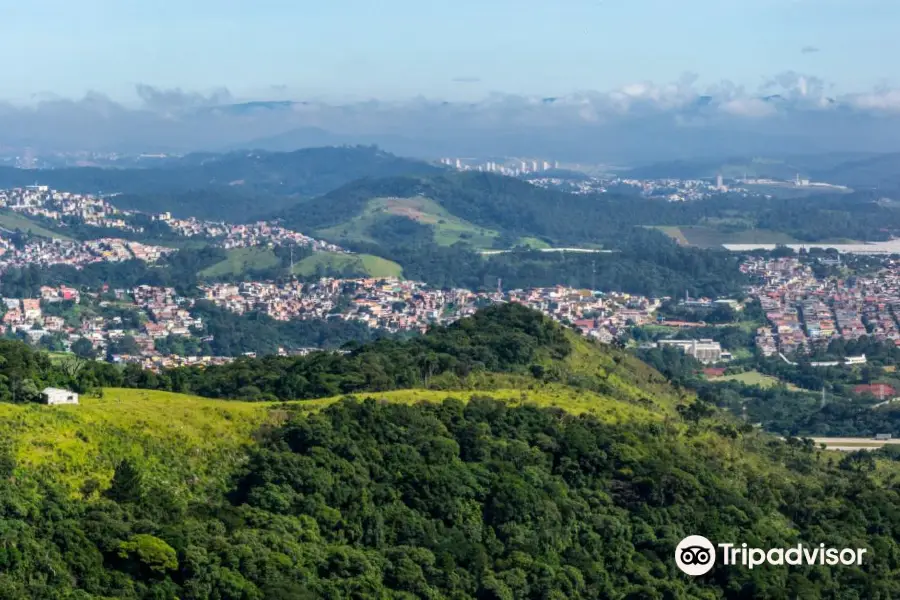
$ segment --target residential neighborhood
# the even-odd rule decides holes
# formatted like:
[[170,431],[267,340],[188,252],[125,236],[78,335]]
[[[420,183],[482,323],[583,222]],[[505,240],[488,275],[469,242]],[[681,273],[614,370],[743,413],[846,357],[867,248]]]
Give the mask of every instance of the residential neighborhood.
[[773,259],[753,259],[746,262],[741,269],[761,282],[750,288],[749,294],[759,300],[767,318],[768,325],[757,330],[756,342],[761,354],[769,356],[779,353],[786,355],[811,351],[815,347],[826,346],[833,339],[855,340],[865,335],[900,345],[897,319],[900,308],[900,263],[888,258],[877,274],[866,276],[820,278],[815,275],[811,266],[793,257]]

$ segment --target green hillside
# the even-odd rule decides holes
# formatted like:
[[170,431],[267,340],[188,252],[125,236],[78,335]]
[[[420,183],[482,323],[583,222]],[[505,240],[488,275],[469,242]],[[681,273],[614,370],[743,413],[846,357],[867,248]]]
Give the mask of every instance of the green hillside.
[[227,276],[238,276],[258,270],[262,270],[276,267],[281,263],[271,248],[246,247],[244,248],[234,248],[226,251],[227,257],[220,262],[200,271],[199,276],[213,278]]
[[304,201],[276,215],[296,229],[324,232],[336,240],[341,238],[388,243],[388,232],[382,231],[373,236],[373,230],[379,221],[399,217],[433,228],[436,242],[442,244],[469,239],[476,247],[489,247],[497,235],[504,234],[513,239],[528,236],[571,244],[595,240],[602,232],[598,230],[609,218],[608,212],[596,199],[544,189],[515,178],[472,172],[451,172],[427,176],[386,177],[356,181],[317,198]]
[[0,227],[13,231],[20,230],[35,235],[52,239],[58,239],[71,242],[71,238],[63,234],[47,229],[36,222],[22,215],[10,210],[0,209]]
[[436,202],[428,198],[422,196],[409,198],[374,198],[369,200],[360,214],[339,225],[318,230],[318,235],[333,240],[359,242],[380,242],[372,228],[387,217],[397,217],[409,219],[415,222],[432,228],[434,242],[445,247],[463,241],[477,248],[490,248],[499,234],[493,230],[479,227],[451,214]]
[[16,461],[24,471],[48,476],[60,482],[72,493],[79,491],[89,479],[94,479],[104,488],[108,486],[116,464],[124,458],[139,460],[145,465],[150,479],[177,489],[179,494],[189,494],[197,484],[210,485],[224,484],[226,472],[236,465],[252,440],[252,433],[270,417],[266,405],[236,402],[226,403],[194,396],[147,390],[110,388],[105,390],[102,398],[82,397],[79,406],[48,407],[37,405],[19,405],[0,403],[0,438],[14,442]]
[[366,254],[348,254],[329,252],[318,252],[303,259],[294,265],[294,273],[301,276],[313,276],[317,273],[329,274],[345,273],[355,276],[388,277],[402,277],[402,268],[395,262],[372,255]]
[[18,187],[34,184],[35,178],[55,189],[89,193],[113,191],[122,193],[109,199],[116,207],[155,213],[168,211],[179,217],[193,216],[204,219],[232,221],[243,221],[289,207],[302,198],[320,195],[361,178],[435,174],[441,172],[439,168],[420,161],[402,158],[372,147],[360,146],[306,148],[284,153],[245,150],[222,154],[198,154],[169,159],[159,166],[119,168],[58,168],[26,170],[0,166],[0,188]]
[[[821,451],[810,441],[777,439],[725,415],[620,349],[599,346],[521,306],[512,304],[489,308],[455,324],[406,341],[384,339],[344,352],[241,360],[225,366],[146,373],[134,367],[52,361],[16,342],[0,341],[0,401],[29,398],[43,385],[79,387],[117,384],[141,389],[111,389],[71,407],[0,404],[0,594],[7,598],[376,599],[597,599],[892,598],[900,596],[900,520],[896,465],[887,454],[844,455]],[[827,547],[867,549],[861,565],[716,566],[706,575],[688,578],[675,567],[675,547],[688,534],[760,548]],[[170,393],[163,389],[236,399],[220,400]]]

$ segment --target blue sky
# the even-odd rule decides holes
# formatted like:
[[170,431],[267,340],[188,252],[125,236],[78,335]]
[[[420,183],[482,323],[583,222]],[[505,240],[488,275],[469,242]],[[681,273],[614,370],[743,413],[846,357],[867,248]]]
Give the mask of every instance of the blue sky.
[[671,82],[686,72],[696,73],[705,84],[726,80],[754,89],[774,74],[789,70],[814,75],[834,84],[839,93],[899,84],[892,63],[900,53],[900,0],[377,0],[93,0],[0,0],[0,98],[24,101],[46,92],[76,98],[93,89],[121,100],[135,100],[134,87],[139,83],[197,91],[225,86],[237,97],[299,96],[403,98],[419,94],[434,98],[475,99],[494,91],[522,94],[560,95],[579,90],[607,90],[638,81]]

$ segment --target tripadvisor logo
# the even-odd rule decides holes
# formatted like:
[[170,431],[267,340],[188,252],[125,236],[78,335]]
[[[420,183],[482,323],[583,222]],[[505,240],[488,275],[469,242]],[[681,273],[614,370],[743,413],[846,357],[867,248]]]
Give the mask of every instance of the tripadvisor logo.
[[684,538],[678,545],[675,552],[676,565],[685,573],[692,576],[700,576],[710,571],[714,565],[716,557],[715,548],[710,540],[702,536],[694,535]]
[[843,565],[861,565],[866,548],[838,548],[826,547],[824,543],[817,546],[805,546],[801,544],[788,548],[761,549],[748,547],[748,544],[720,543],[716,545],[703,536],[692,535],[683,539],[675,549],[675,561],[680,570],[690,576],[700,576],[710,571],[717,561],[717,547],[720,552],[719,558],[724,566],[742,566],[750,569],[763,565],[781,566],[786,565],[826,565],[830,566]]

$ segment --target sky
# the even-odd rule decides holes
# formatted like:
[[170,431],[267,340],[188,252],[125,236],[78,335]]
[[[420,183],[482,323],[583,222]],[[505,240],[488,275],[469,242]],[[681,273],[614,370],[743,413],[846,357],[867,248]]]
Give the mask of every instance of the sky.
[[318,0],[0,0],[0,99],[24,103],[55,96],[78,98],[95,91],[121,102],[138,102],[137,85],[205,92],[226,87],[235,98],[403,99],[418,96],[456,100],[480,99],[493,92],[540,96],[557,96],[585,90],[614,90],[638,82],[668,83],[690,72],[709,85],[723,80],[754,90],[779,72],[791,71],[817,76],[838,94],[900,85],[893,62],[900,53],[900,2],[891,0]]

